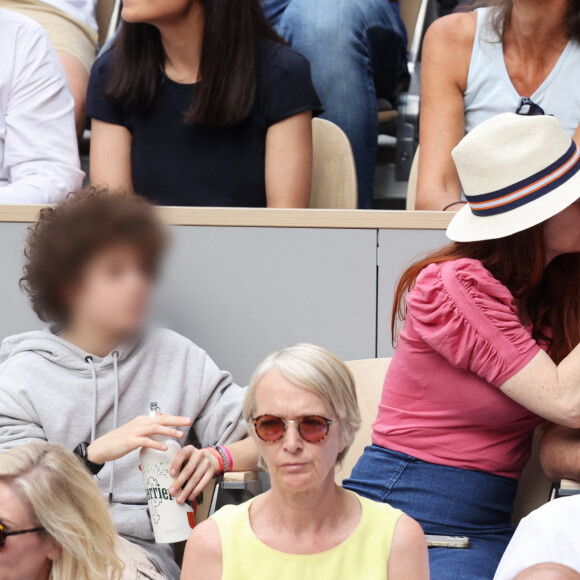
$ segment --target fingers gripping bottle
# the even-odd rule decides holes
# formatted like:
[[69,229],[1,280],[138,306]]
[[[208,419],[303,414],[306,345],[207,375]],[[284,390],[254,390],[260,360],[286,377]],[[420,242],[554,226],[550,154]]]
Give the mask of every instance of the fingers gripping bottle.
[[[175,457],[181,448],[175,439],[161,435],[155,435],[150,438],[167,446],[167,451],[162,451],[143,447],[140,452],[140,460],[147,493],[148,502],[156,543],[173,543],[187,540],[195,524],[194,511],[189,503],[178,504],[175,497],[170,495],[169,490],[175,478],[170,475],[170,468]],[[153,401],[150,405],[150,415],[153,419],[160,411],[157,403]]]

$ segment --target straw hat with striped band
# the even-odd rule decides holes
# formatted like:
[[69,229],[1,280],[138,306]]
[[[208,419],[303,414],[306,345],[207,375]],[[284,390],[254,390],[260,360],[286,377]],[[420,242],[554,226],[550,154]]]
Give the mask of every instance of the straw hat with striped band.
[[452,153],[468,204],[453,217],[447,229],[447,235],[452,241],[469,242],[505,237],[539,224],[560,212],[580,198],[580,150],[553,116],[523,116],[511,113],[504,113],[484,122],[467,134]]

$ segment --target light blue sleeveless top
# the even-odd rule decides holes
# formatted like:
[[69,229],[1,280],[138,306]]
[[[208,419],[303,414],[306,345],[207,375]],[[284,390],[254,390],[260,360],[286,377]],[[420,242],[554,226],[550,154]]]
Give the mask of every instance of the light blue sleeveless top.
[[464,100],[466,133],[493,116],[506,112],[516,112],[522,97],[528,97],[548,114],[555,116],[571,137],[580,123],[580,43],[574,40],[570,40],[555,66],[543,83],[532,95],[519,95],[509,77],[504,60],[502,43],[493,29],[491,19],[493,9],[480,7],[477,11],[477,26]]

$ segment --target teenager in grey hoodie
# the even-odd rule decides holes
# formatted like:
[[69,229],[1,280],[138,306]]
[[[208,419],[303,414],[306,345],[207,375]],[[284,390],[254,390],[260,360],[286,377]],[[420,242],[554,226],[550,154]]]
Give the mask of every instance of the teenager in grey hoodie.
[[[203,350],[184,337],[165,329],[144,329],[144,320],[155,269],[162,252],[164,233],[151,207],[138,197],[92,190],[74,195],[53,210],[43,210],[38,224],[30,230],[27,245],[24,285],[40,318],[53,323],[48,328],[7,338],[0,347],[0,451],[37,440],[47,440],[74,449],[81,443],[88,443],[85,456],[87,467],[97,472],[96,482],[110,499],[113,519],[120,534],[143,547],[169,580],[180,576],[170,547],[154,543],[144,484],[138,467],[140,447],[162,448],[151,436],[161,434],[177,437],[184,446],[173,466],[176,477],[173,493],[180,502],[196,496],[221,467],[214,454],[199,448],[227,444],[236,469],[256,469],[257,453],[251,439],[240,441],[247,433],[241,414],[245,390],[234,384],[229,373],[221,371]],[[148,414],[150,401],[156,401],[164,413],[153,420]]]

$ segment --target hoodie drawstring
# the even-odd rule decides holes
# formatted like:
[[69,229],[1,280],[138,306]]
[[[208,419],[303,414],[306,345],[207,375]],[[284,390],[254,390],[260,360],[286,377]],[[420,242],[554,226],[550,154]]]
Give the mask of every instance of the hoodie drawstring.
[[93,443],[96,437],[97,410],[98,400],[98,387],[97,382],[96,371],[94,365],[92,356],[88,356],[84,359],[88,364],[90,368],[92,377],[93,385],[93,411],[92,415],[91,436],[91,443]]
[[[119,352],[115,351],[112,353],[113,361],[114,376],[115,388],[114,409],[113,414],[113,430],[117,429],[118,413],[119,392],[120,390],[119,384],[118,365]],[[115,469],[115,465],[113,461],[111,464],[111,473],[109,491],[109,501],[112,505],[113,501],[113,493]]]
[[[96,431],[98,404],[98,384],[96,371],[92,356],[88,356],[84,359],[89,365],[91,373],[93,385],[93,407],[91,431],[91,444],[96,438]],[[120,386],[119,380],[118,367],[119,352],[115,350],[112,354],[113,362],[115,389],[114,405],[113,414],[113,430],[117,429],[118,417],[118,410]],[[111,472],[109,488],[109,502],[113,504],[113,495],[115,466],[114,461],[111,462]]]

